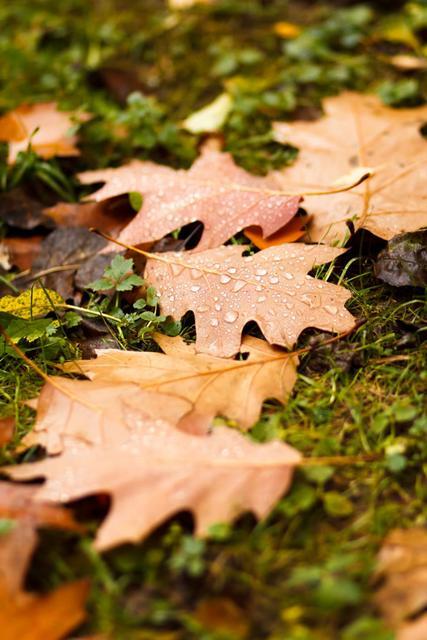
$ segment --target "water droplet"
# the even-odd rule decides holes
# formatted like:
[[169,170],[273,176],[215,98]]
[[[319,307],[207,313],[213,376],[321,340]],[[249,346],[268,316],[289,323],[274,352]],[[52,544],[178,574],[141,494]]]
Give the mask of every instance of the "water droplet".
[[200,290],[200,286],[198,285],[195,285],[191,286],[191,291],[194,292],[198,292]]
[[256,287],[256,291],[262,291],[263,289],[264,288],[260,285],[257,285]]
[[203,272],[198,269],[191,269],[190,273],[192,278],[194,279],[198,279],[203,276]]
[[231,279],[230,277],[224,274],[220,276],[220,282],[223,284],[227,284]]
[[264,296],[260,296],[257,301],[260,303],[265,301],[266,299],[266,297]]
[[314,305],[312,298],[308,295],[306,294],[302,294],[299,298],[302,302],[310,306],[311,309]]
[[227,271],[232,274],[236,273],[237,269],[236,271],[236,268],[232,267],[229,267]]
[[220,311],[221,311],[222,305],[217,303],[216,305],[215,303],[215,310]]
[[258,275],[262,276],[267,274],[267,270],[263,268],[258,268],[260,269],[257,269],[255,273]]
[[233,323],[237,320],[238,316],[238,314],[236,311],[230,310],[232,311],[229,311],[225,314],[224,319],[227,323]]
[[289,280],[292,280],[293,279],[293,275],[291,273],[287,272],[285,273],[284,274],[285,278]]
[[177,264],[171,264],[171,269],[174,276],[178,276],[183,270],[185,268],[181,265]]
[[275,276],[273,276],[269,278],[269,280],[271,284],[275,284],[279,282],[279,278]]
[[327,312],[333,315],[336,315],[338,311],[337,307],[332,305],[325,305],[324,307]]
[[288,302],[287,304],[286,302],[286,306],[289,310],[293,309],[293,304]]
[[219,322],[217,318],[212,318],[210,322],[211,326],[213,327],[217,327],[219,324]]
[[244,281],[239,280],[237,281],[236,281],[233,288],[233,292],[237,292],[244,288],[245,287],[247,283]]
[[209,307],[205,305],[200,305],[202,306],[197,307],[197,311],[201,313],[205,312],[209,310]]
[[277,255],[276,255],[274,256],[273,257],[273,261],[279,262],[281,259],[281,257]]

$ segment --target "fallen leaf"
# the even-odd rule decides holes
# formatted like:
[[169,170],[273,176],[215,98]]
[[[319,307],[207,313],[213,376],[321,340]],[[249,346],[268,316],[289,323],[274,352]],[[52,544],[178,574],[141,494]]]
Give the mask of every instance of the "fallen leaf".
[[10,520],[10,529],[0,535],[0,623],[2,640],[59,640],[80,623],[85,617],[84,605],[88,591],[88,581],[79,581],[65,585],[46,595],[41,596],[23,591],[25,575],[37,542],[36,527],[52,526],[73,531],[79,531],[83,528],[73,519],[71,512],[59,506],[35,500],[38,486],[16,485],[6,482],[0,482],[0,517],[5,521]]
[[222,93],[213,101],[201,109],[195,112],[186,118],[183,123],[183,128],[195,134],[202,133],[213,133],[218,131],[224,124],[233,106],[233,98],[227,93]]
[[197,4],[211,4],[215,0],[168,0],[168,4],[170,9],[176,9],[180,10],[189,8]]
[[[140,415],[145,420],[163,419],[175,424],[191,409],[190,403],[181,397],[173,397],[141,390],[136,384],[98,381],[78,380],[51,376],[49,383],[45,384],[37,401],[37,416],[34,428],[22,441],[25,446],[41,445],[50,453],[54,454],[63,450],[66,438],[72,438],[83,443],[106,446],[119,447],[125,437],[132,433],[127,415]],[[133,426],[133,432],[138,432],[139,427],[136,422]]]
[[[33,275],[37,275],[44,286],[55,290],[65,299],[73,297],[75,290],[75,273],[87,261],[98,254],[106,245],[106,241],[88,230],[80,227],[65,228],[57,229],[46,237],[41,246],[40,254],[33,264]],[[93,274],[89,273],[87,283],[89,282]]]
[[227,360],[205,355],[196,354],[194,345],[186,345],[180,337],[172,338],[158,334],[155,338],[165,353],[111,350],[97,351],[97,359],[66,363],[62,368],[67,372],[82,372],[91,379],[108,383],[121,382],[131,382],[138,385],[143,389],[185,399],[190,403],[189,411],[182,416],[178,424],[184,430],[192,429],[202,433],[207,431],[215,416],[221,415],[233,420],[243,429],[249,429],[259,417],[263,401],[269,397],[284,402],[295,384],[298,358],[268,344],[264,341],[248,336],[243,339],[241,352],[249,354],[247,360]]
[[396,636],[396,640],[426,640],[427,636],[427,614],[425,614],[413,622],[409,622],[403,625],[399,628]]
[[156,289],[160,296],[161,311],[178,319],[189,310],[194,311],[197,335],[196,346],[197,351],[219,357],[231,357],[240,350],[242,330],[247,322],[255,320],[269,343],[292,347],[301,332],[309,326],[335,332],[347,331],[354,326],[354,319],[344,306],[351,294],[345,288],[305,275],[315,266],[332,260],[341,254],[343,250],[320,246],[312,246],[300,244],[285,244],[264,250],[252,256],[242,257],[245,246],[227,246],[203,252],[191,253],[170,253],[160,254],[147,260],[145,277]]
[[[378,556],[378,562],[376,572],[376,578],[382,580],[382,585],[377,592],[374,601],[389,625],[394,629],[399,629],[402,624],[409,621],[414,622],[416,616],[423,613],[427,605],[427,530],[422,528],[406,529],[394,529],[386,538]],[[411,636],[408,631],[407,636],[408,640]],[[422,627],[425,628],[425,619],[424,621]]]
[[124,197],[101,202],[68,203],[62,202],[58,203],[52,207],[45,209],[44,213],[54,221],[57,226],[96,228],[102,229],[105,233],[109,233],[114,235],[130,222],[135,213],[128,204],[128,198]]
[[281,21],[274,24],[273,29],[275,34],[284,39],[293,39],[299,36],[302,30],[300,26],[296,24],[284,21]]
[[390,14],[377,24],[371,36],[374,41],[384,41],[403,44],[414,49],[419,49],[420,43],[411,25],[397,14]]
[[74,520],[70,511],[56,505],[34,501],[38,486],[16,485],[8,482],[0,481],[0,518],[11,521],[11,530],[0,535],[0,592],[7,590],[10,593],[14,593],[23,588],[23,582],[29,562],[37,541],[36,528],[46,526],[56,527],[72,531],[81,531],[82,527]]
[[[69,133],[73,123],[72,114],[64,111],[59,111],[56,103],[42,103],[33,105],[23,105],[11,112],[0,118],[0,140],[9,142],[9,154],[8,159],[9,163],[15,162],[17,156],[20,151],[25,151],[30,143],[33,149],[44,158],[49,158],[56,155],[71,156],[79,154],[76,144],[76,137]],[[80,114],[80,118],[85,118],[85,114]]]
[[119,236],[121,242],[136,245],[157,240],[188,223],[199,221],[204,223],[204,231],[197,247],[200,250],[219,246],[239,231],[251,225],[258,225],[265,236],[269,236],[282,227],[295,215],[301,198],[297,196],[291,197],[282,192],[275,177],[270,176],[262,177],[252,175],[236,165],[231,155],[205,146],[200,156],[189,170],[176,170],[149,162],[134,161],[124,167],[86,172],[80,175],[82,183],[106,182],[104,186],[89,197],[99,201],[125,193],[138,192],[144,196],[142,207],[135,217]]
[[[233,521],[240,513],[251,511],[259,518],[265,517],[290,485],[294,468],[301,460],[300,454],[292,448],[278,441],[261,444],[254,443],[236,431],[225,427],[218,427],[208,436],[196,436],[180,431],[161,419],[147,419],[146,414],[139,403],[122,414],[120,425],[110,425],[121,433],[119,439],[112,433],[106,433],[99,444],[89,444],[69,434],[65,406],[59,417],[68,435],[63,435],[64,453],[33,463],[23,464],[3,469],[12,478],[24,480],[37,477],[46,477],[46,483],[38,488],[37,499],[64,502],[99,493],[112,495],[112,506],[96,537],[95,544],[97,549],[104,550],[125,542],[136,541],[146,536],[167,518],[183,510],[190,510],[194,513],[196,535],[206,535],[213,523]],[[81,422],[77,426],[83,434],[97,417],[87,406],[82,406]],[[57,411],[50,415],[48,406],[45,419],[57,430]],[[77,398],[69,401],[70,411],[75,405]]]
[[0,269],[1,269],[7,272],[11,269],[10,257],[9,250],[3,240],[1,243],[0,241]]
[[335,177],[344,174],[358,166],[374,167],[374,174],[358,187],[339,193],[324,195],[306,195],[303,206],[312,217],[308,235],[311,240],[324,242],[330,244],[344,241],[348,232],[346,221],[352,220],[356,229],[365,228],[381,238],[388,239],[401,232],[416,230],[426,224],[425,203],[427,196],[427,143],[420,133],[420,129],[427,119],[427,106],[411,109],[392,109],[383,105],[377,97],[345,92],[337,97],[329,98],[324,101],[325,116],[314,122],[276,123],[274,128],[276,140],[289,143],[300,148],[299,155],[294,165],[282,172],[283,184],[306,184],[306,190],[324,184],[331,184]]
[[418,70],[427,68],[427,59],[410,55],[404,54],[400,54],[391,57],[389,61],[392,65],[399,69],[406,71]]
[[263,249],[288,243],[294,242],[301,238],[305,235],[307,223],[309,219],[305,216],[296,216],[283,227],[269,237],[264,238],[258,227],[250,227],[244,230],[244,234],[258,248]]
[[0,298],[0,313],[7,313],[17,317],[26,319],[42,317],[53,311],[57,305],[64,305],[64,300],[56,291],[39,288],[33,288],[24,291],[17,296],[7,295]]
[[41,202],[25,191],[23,188],[18,187],[2,193],[0,200],[0,220],[7,224],[11,228],[28,230],[32,230],[39,226],[48,226],[53,227],[52,223],[45,214]]
[[8,251],[10,263],[23,271],[30,270],[35,259],[39,255],[43,236],[39,235],[35,235],[30,237],[8,237],[3,239],[3,243]]
[[427,230],[422,230],[417,232],[401,234],[390,240],[386,248],[380,253],[374,266],[374,270],[376,277],[390,285],[397,286],[414,286],[423,287],[427,286]]
[[88,596],[89,586],[87,580],[80,580],[63,585],[47,595],[39,596],[25,594],[25,598],[11,598],[6,594],[0,592],[0,621],[2,632],[2,640],[59,640],[68,637],[69,632],[83,622],[86,616],[85,605]]
[[12,417],[5,417],[0,419],[0,447],[3,446],[9,442],[13,436],[15,424],[15,419]]

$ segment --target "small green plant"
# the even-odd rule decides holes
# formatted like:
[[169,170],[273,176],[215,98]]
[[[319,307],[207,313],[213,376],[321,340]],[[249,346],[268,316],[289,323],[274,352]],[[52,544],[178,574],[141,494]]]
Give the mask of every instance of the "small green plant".
[[[142,277],[134,273],[134,263],[132,259],[126,259],[120,255],[116,255],[111,262],[110,266],[106,268],[102,277],[88,285],[88,288],[102,295],[90,299],[88,307],[89,311],[98,311],[100,316],[108,322],[113,319],[113,328],[118,334],[121,343],[125,346],[131,344],[135,346],[137,341],[148,338],[150,334],[159,330],[169,335],[178,335],[181,329],[181,324],[168,317],[158,314],[158,296],[154,288],[148,285]],[[128,292],[137,287],[145,287],[145,297],[141,297],[132,304],[128,303],[122,298],[121,293]]]
[[116,255],[113,259],[110,266],[105,269],[103,276],[99,279],[89,284],[88,288],[98,292],[106,292],[112,290],[119,292],[130,291],[135,287],[144,285],[144,279],[133,272],[133,259],[126,259],[120,255]]

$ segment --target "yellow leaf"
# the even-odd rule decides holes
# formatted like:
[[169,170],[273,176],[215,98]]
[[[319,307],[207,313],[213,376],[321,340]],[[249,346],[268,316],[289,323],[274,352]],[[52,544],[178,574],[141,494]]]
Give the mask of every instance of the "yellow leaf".
[[301,34],[301,29],[298,25],[291,23],[282,21],[275,24],[274,27],[274,32],[280,37],[284,39],[292,39],[297,37]]
[[38,288],[36,289],[33,288],[25,291],[18,296],[7,295],[0,298],[0,312],[8,313],[15,316],[26,319],[40,317],[44,316],[53,310],[56,306],[64,304],[64,300],[59,294],[52,290]]
[[221,93],[216,99],[206,106],[192,114],[183,121],[183,126],[186,130],[196,134],[198,133],[215,132],[221,128],[226,120],[233,104],[231,96],[226,93]]

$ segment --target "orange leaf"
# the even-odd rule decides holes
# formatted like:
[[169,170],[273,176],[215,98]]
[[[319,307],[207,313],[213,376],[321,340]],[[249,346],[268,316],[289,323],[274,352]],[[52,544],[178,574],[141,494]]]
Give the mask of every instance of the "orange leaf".
[[[17,479],[46,478],[46,484],[36,487],[38,500],[68,501],[89,495],[109,493],[112,497],[112,506],[98,533],[95,543],[98,549],[106,549],[123,542],[136,541],[147,535],[167,518],[182,510],[191,510],[194,514],[196,533],[203,536],[214,523],[232,521],[242,512],[250,511],[260,518],[266,516],[290,485],[294,468],[302,460],[298,452],[279,441],[259,444],[249,440],[233,429],[218,426],[208,435],[192,435],[179,430],[158,417],[152,418],[146,413],[146,405],[139,397],[147,392],[129,390],[130,385],[114,384],[115,393],[111,385],[87,381],[84,395],[81,388],[82,381],[55,379],[55,384],[69,383],[66,391],[51,410],[49,403],[37,410],[42,415],[44,432],[36,432],[40,442],[48,445],[52,436],[61,443],[60,453],[37,462],[8,467],[3,471]],[[87,427],[98,423],[106,394],[120,393],[121,386],[125,388],[120,402],[116,401],[116,416],[100,433]],[[72,382],[76,393],[72,396]]]
[[303,237],[306,232],[306,226],[308,221],[307,217],[296,216],[283,227],[273,234],[265,238],[263,236],[259,227],[252,226],[244,230],[245,236],[258,248],[263,249],[288,243],[294,242]]
[[25,575],[37,542],[36,528],[42,526],[53,526],[78,532],[81,528],[73,518],[71,512],[59,506],[34,500],[39,487],[0,482],[0,517],[11,521],[11,529],[0,536],[0,624],[2,640],[60,640],[85,618],[84,606],[88,591],[88,581],[81,581],[68,584],[46,595],[41,596],[23,591]]
[[232,357],[240,350],[243,329],[248,321],[256,322],[269,343],[291,348],[304,328],[316,327],[337,333],[351,329],[354,325],[354,319],[344,306],[351,294],[345,288],[307,275],[315,266],[332,260],[342,254],[344,250],[322,246],[294,243],[268,248],[251,256],[243,257],[244,245],[231,245],[201,252],[149,254],[145,274],[146,279],[155,287],[160,296],[160,308],[163,313],[179,319],[189,310],[194,312],[196,327],[196,351],[218,357]]
[[13,417],[8,417],[6,418],[0,418],[0,446],[7,444],[11,439],[13,435],[14,430],[15,420]]
[[81,580],[66,584],[46,595],[40,596],[27,594],[20,598],[12,597],[0,589],[0,623],[2,640],[59,640],[68,636],[69,632],[82,623],[86,616],[85,605],[89,590],[89,584],[87,580]]
[[[427,195],[427,142],[420,132],[427,118],[427,106],[408,109],[393,109],[383,105],[376,96],[346,92],[338,96],[325,99],[323,104],[325,115],[313,122],[301,121],[274,124],[275,139],[299,147],[300,151],[294,165],[281,171],[283,185],[300,184],[301,193],[305,193],[304,206],[311,218],[307,236],[309,240],[333,245],[346,239],[348,235],[347,221],[351,219],[356,229],[363,228],[384,239],[389,239],[402,232],[414,231],[426,224],[425,206]],[[315,185],[330,185],[336,178],[362,167],[370,167],[374,170],[363,183],[347,191],[318,195],[308,193]]]
[[[32,105],[23,105],[0,119],[0,140],[9,142],[9,163],[13,163],[20,151],[25,151],[30,143],[34,150],[45,159],[58,155],[79,155],[76,145],[77,139],[69,131],[73,124],[71,113],[58,110],[56,103],[41,103]],[[86,119],[88,114],[80,114],[80,119]]]
[[220,415],[234,420],[241,429],[250,429],[259,417],[263,401],[270,397],[285,402],[295,383],[298,358],[279,348],[274,348],[263,340],[248,336],[243,339],[242,352],[248,354],[247,360],[229,360],[196,353],[193,345],[187,345],[180,337],[172,338],[158,334],[156,340],[165,353],[142,351],[98,350],[96,359],[66,363],[63,367],[66,372],[83,373],[90,378],[104,383],[131,382],[148,391],[159,393],[159,412],[163,401],[171,403],[175,397],[188,400],[188,410],[179,418],[178,425],[181,429],[206,433],[214,417]]
[[[217,150],[205,145],[200,155],[189,170],[176,170],[150,162],[134,161],[120,168],[86,172],[79,176],[83,183],[106,182],[103,187],[90,196],[98,202],[124,193],[139,192],[144,196],[142,207],[133,220],[123,229],[118,240],[135,245],[154,241],[187,224],[198,220],[204,223],[204,231],[196,250],[218,247],[236,233],[253,224],[261,227],[265,235],[271,235],[292,219],[298,208],[301,199],[299,195],[291,196],[280,188],[278,181],[274,174],[263,177],[252,175],[236,165],[231,155]],[[118,250],[115,245],[111,250]]]

